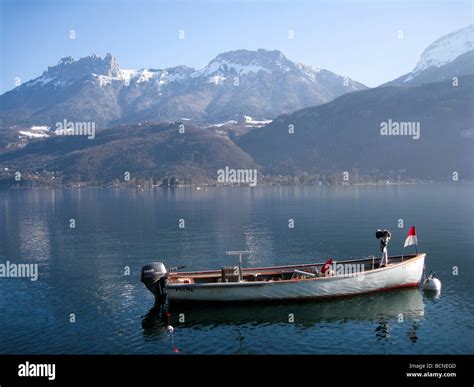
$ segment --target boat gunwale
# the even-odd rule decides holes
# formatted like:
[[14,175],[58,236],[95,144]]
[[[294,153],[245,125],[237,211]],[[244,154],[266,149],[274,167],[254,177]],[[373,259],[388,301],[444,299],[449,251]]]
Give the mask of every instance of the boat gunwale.
[[[290,268],[305,267],[320,266],[325,264],[327,262],[319,262],[317,263],[296,264],[288,265],[269,266],[259,267],[252,268],[254,267],[243,268],[243,271],[265,270]],[[184,275],[189,276],[193,274],[203,274],[220,273],[220,269],[215,269],[213,270],[193,271],[171,272],[168,274],[179,275]],[[340,261],[336,260],[333,261],[341,264],[346,263],[357,262],[370,261],[374,260],[381,259],[381,257],[377,257],[373,257],[361,258],[356,259],[344,260]],[[389,256],[388,259],[404,258],[405,256],[409,260],[416,258],[420,255],[426,255],[426,253],[420,253],[416,254],[400,255],[393,256]]]
[[[346,275],[323,277],[317,277],[301,279],[294,279],[274,281],[258,281],[236,282],[206,283],[168,283],[166,288],[173,289],[206,288],[221,288],[257,286],[272,285],[313,281],[320,280],[340,280],[350,278],[355,278],[361,275],[366,275],[376,273],[387,270],[391,270],[399,267],[404,264],[411,263],[426,257],[427,253],[420,253],[416,254],[411,254],[407,260],[403,261],[387,266],[376,268],[366,271]],[[250,268],[244,269],[244,272],[257,270],[298,267],[304,267],[321,265],[325,263],[321,263],[319,264],[289,265],[290,266],[279,266],[263,268]],[[214,270],[212,271],[190,272],[178,272],[170,273],[170,275],[188,276],[192,273],[219,273],[219,271]],[[343,263],[369,261],[373,258],[368,258],[366,259],[338,261],[335,262]],[[404,255],[388,257],[390,259],[405,257]]]

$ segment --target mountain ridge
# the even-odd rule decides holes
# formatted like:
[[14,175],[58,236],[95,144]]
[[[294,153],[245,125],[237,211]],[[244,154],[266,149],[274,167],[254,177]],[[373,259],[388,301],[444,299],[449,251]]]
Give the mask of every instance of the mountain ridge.
[[[260,49],[256,51],[236,50],[219,54],[202,69],[196,69],[182,65],[164,69],[147,69],[133,70],[121,69],[116,59],[109,53],[103,59],[95,54],[76,60],[70,57],[62,58],[56,66],[51,66],[40,76],[0,96],[0,118],[2,126],[21,125],[51,125],[63,119],[83,121],[94,121],[100,128],[148,120],[159,121],[172,121],[186,117],[197,124],[211,124],[228,120],[243,120],[243,116],[252,116],[259,120],[271,119],[283,112],[290,112],[299,108],[324,103],[344,93],[366,88],[364,85],[326,70],[317,69],[311,66],[298,64],[286,58],[281,51]],[[96,101],[97,106],[89,102]]]
[[416,86],[425,83],[435,82],[451,78],[473,73],[474,53],[474,23],[456,31],[447,34],[437,39],[428,46],[422,53],[414,69],[410,72],[379,86]]

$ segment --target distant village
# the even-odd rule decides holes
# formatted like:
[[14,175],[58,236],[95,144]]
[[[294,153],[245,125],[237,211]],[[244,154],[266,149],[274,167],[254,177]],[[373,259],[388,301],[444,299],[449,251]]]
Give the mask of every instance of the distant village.
[[226,183],[207,177],[186,177],[168,176],[160,178],[136,178],[127,174],[121,179],[117,178],[107,182],[99,181],[75,181],[67,180],[61,175],[51,171],[33,172],[25,172],[13,171],[6,168],[0,171],[0,188],[26,188],[45,187],[56,188],[67,187],[71,188],[92,187],[135,188],[147,189],[156,188],[199,187],[226,186],[224,187],[251,186],[314,186],[355,185],[377,185],[410,184],[429,182],[428,180],[407,177],[401,174],[395,176],[373,175],[360,175],[355,172],[342,172],[330,174],[318,174],[314,175],[305,173],[294,176],[272,175],[259,175],[257,184],[241,182],[237,183],[230,182]]

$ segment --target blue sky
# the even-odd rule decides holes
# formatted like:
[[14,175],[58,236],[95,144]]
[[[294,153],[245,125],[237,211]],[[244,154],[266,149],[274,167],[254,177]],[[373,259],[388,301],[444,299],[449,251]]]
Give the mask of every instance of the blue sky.
[[[60,58],[67,56],[77,58],[95,53],[102,56],[109,52],[115,56],[122,68],[163,68],[182,64],[198,68],[203,67],[219,53],[241,48],[252,49],[264,48],[281,50],[290,59],[323,68],[348,76],[369,86],[376,86],[412,70],[424,48],[438,37],[472,23],[472,1],[282,1],[163,1],[141,0],[134,1],[114,0],[26,0],[22,1],[0,0],[1,23],[0,30],[1,55],[0,66],[0,93],[14,88],[15,77],[20,77],[23,82],[38,76],[49,66],[57,63]],[[178,30],[185,30],[185,40],[178,39]],[[69,39],[69,30],[75,30],[76,39]],[[294,39],[287,38],[289,29],[294,30]],[[398,30],[403,30],[404,39],[397,39]]]

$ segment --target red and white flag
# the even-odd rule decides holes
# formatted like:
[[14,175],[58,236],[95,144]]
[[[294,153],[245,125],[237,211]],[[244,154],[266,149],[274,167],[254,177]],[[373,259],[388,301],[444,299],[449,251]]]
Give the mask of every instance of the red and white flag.
[[417,244],[417,240],[416,231],[414,226],[412,226],[409,231],[405,241],[404,248],[408,246],[415,245]]

